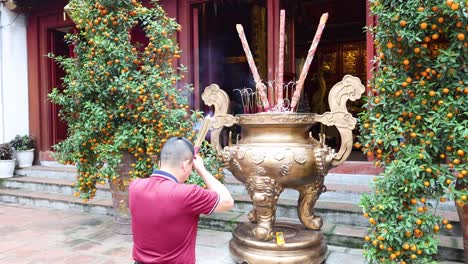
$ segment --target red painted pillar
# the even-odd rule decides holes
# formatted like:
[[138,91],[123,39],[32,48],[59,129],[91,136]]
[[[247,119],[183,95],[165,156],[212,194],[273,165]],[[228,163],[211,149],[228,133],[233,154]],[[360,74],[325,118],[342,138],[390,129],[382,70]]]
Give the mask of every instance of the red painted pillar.
[[[367,77],[368,83],[370,79],[371,80],[372,76],[372,72],[371,71],[374,66],[373,62],[372,61],[375,54],[374,39],[370,31],[366,31],[366,54],[367,62],[366,67]],[[375,16],[371,14],[369,1],[366,1],[366,26],[369,27],[373,27],[375,23]],[[369,86],[368,88],[367,86],[367,93],[370,89]]]
[[[277,52],[278,48],[279,28],[280,0],[267,0],[267,20],[268,52],[267,56],[268,56],[267,62],[268,68],[268,74],[267,76],[268,80],[275,80],[275,70],[277,66]],[[274,97],[269,95],[269,104],[274,105]]]
[[[366,52],[367,64],[366,62],[367,83],[370,84],[370,80],[372,79],[372,69],[374,66],[373,59],[375,55],[376,51],[375,53],[374,39],[370,31],[368,30],[367,29],[366,36]],[[369,1],[366,1],[366,26],[369,28],[374,26],[376,20],[375,16],[371,14],[370,9],[370,5]],[[366,85],[366,91],[365,96],[367,96],[372,88],[371,85]],[[369,156],[367,156],[368,161],[373,161],[373,157]]]

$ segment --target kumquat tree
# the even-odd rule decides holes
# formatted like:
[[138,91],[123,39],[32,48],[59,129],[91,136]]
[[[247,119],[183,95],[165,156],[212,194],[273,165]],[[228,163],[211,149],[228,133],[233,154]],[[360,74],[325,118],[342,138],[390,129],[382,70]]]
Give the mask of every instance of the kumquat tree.
[[[375,192],[362,196],[360,204],[371,226],[368,234],[365,238],[364,253],[369,263],[434,263],[434,256],[438,251],[438,234],[441,229],[451,230],[454,224],[435,214],[440,203],[455,202],[460,212],[466,211],[468,158],[468,73],[468,53],[466,36],[468,29],[467,1],[458,0],[404,0],[371,0],[371,12],[378,18],[376,26],[368,29],[374,36],[377,53],[371,85],[372,89],[365,106],[368,110],[360,115],[360,142],[363,151],[373,158],[376,165],[384,168],[383,176],[375,178]],[[465,227],[465,257],[467,252]]]
[[[183,67],[175,68],[175,62],[181,55],[175,39],[175,34],[182,29],[155,1],[151,1],[150,8],[143,6],[140,1],[132,0],[115,1],[111,0],[71,0],[67,8],[70,17],[76,24],[76,33],[67,34],[65,38],[73,47],[74,57],[63,57],[50,55],[65,71],[66,75],[63,79],[63,89],[54,88],[50,95],[52,102],[61,106],[60,116],[68,125],[68,138],[54,146],[57,159],[64,164],[75,164],[78,171],[75,196],[79,196],[85,201],[94,197],[96,190],[96,184],[105,184],[106,180],[115,180],[118,176],[116,170],[122,158],[122,152],[130,152],[136,159],[131,173],[133,177],[148,177],[153,169],[161,148],[167,139],[174,136],[186,136],[190,141],[194,139],[195,133],[193,129],[195,122],[199,121],[201,113],[197,111],[190,111],[188,101],[192,87],[182,87],[176,83],[183,78]],[[205,145],[205,149],[201,151],[209,156],[207,162],[211,162],[210,166],[219,177],[217,165],[221,164]],[[135,41],[133,32],[138,27],[144,34],[143,40]],[[192,182],[202,185],[202,181],[191,179]]]

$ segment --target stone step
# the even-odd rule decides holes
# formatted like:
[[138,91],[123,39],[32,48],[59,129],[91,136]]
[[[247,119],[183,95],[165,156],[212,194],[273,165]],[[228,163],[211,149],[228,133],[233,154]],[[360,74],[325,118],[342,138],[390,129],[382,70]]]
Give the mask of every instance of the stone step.
[[[319,201],[340,201],[348,203],[351,202],[357,205],[360,200],[360,196],[364,193],[370,193],[372,189],[370,187],[373,181],[374,177],[381,177],[379,176],[360,174],[354,175],[330,173],[326,176],[324,183],[328,190],[320,195]],[[243,183],[239,182],[231,173],[226,173],[225,179],[224,183],[233,195],[248,195]],[[292,189],[286,189],[281,193],[280,198],[291,199],[297,200],[299,196],[299,191]],[[456,207],[454,202],[447,202],[445,203],[439,203],[437,207],[439,210],[446,211],[456,212]],[[433,200],[429,200],[428,202],[434,205],[438,202]]]
[[[351,201],[357,204],[362,193],[371,191],[370,185],[376,176],[368,174],[349,174],[329,173],[325,178],[325,186],[327,187],[327,191],[321,195],[320,200],[337,200],[350,202]],[[73,182],[75,181],[76,173],[76,168],[73,166],[59,166],[55,167],[43,166],[34,166],[26,168],[15,170],[16,175],[33,177],[36,178],[44,178],[66,180]],[[244,185],[240,182],[227,170],[225,170],[225,184],[233,195],[247,195]],[[293,189],[285,189],[281,195],[282,198],[295,199],[297,200],[299,195],[297,191]],[[457,212],[454,203],[442,203],[438,205],[439,210]]]
[[[15,177],[4,180],[3,187],[13,191],[15,190],[22,191],[23,196],[17,199],[22,203],[33,204],[39,203],[44,206],[45,202],[41,202],[33,201],[35,193],[39,198],[50,193],[52,198],[48,200],[49,207],[61,209],[68,208],[63,205],[64,197],[69,197],[79,201],[81,200],[72,196],[74,191],[71,180],[23,176]],[[315,206],[316,212],[321,215],[325,222],[337,224],[353,225],[367,227],[369,222],[362,215],[362,211],[358,205],[359,195],[351,193],[331,192],[323,193]],[[277,217],[297,218],[297,196],[285,196],[282,194],[277,204]],[[234,195],[235,203],[234,211],[245,212],[249,212],[253,207],[251,199],[248,195]],[[98,190],[95,199],[88,202],[88,206],[84,207],[83,211],[91,210],[88,207],[93,207],[93,202],[97,200],[108,200],[108,204],[112,205],[108,184],[97,186]],[[461,235],[459,220],[456,212],[450,211],[444,211],[441,209],[437,213],[451,221],[454,226],[454,231],[449,233],[451,235]],[[11,195],[6,198],[0,198],[8,202],[12,201]],[[25,201],[24,193],[30,194],[32,196]],[[53,201],[53,197],[60,197],[59,201]],[[103,210],[99,206],[96,210]],[[227,182],[228,188],[231,183]],[[291,191],[297,193],[295,190],[289,190]]]
[[[356,203],[335,199],[331,200],[321,197],[319,198],[314,207],[315,212],[322,217],[323,221],[329,223],[341,225],[349,225],[363,227],[368,227],[369,225],[368,219],[363,217],[361,208]],[[297,199],[279,198],[277,204],[276,216],[280,218],[282,217],[298,219],[297,208]],[[436,214],[449,220],[453,226],[453,230],[449,232],[442,230],[441,234],[446,234],[450,236],[461,236],[462,233],[459,218],[457,213],[452,211],[446,211],[438,210]],[[246,195],[234,195],[235,203],[233,211],[244,212],[248,213],[253,207],[250,197]]]
[[[357,204],[360,198],[360,194],[366,192],[370,192],[370,188],[367,184],[363,184],[357,185],[358,184],[337,183],[335,178],[330,177],[325,179],[325,184],[327,188],[327,192],[321,194],[320,199],[326,199],[330,200],[334,199],[343,200],[349,202],[353,202]],[[249,195],[243,183],[240,182],[231,175],[226,175],[224,183],[233,195]],[[298,200],[299,196],[299,192],[294,189],[286,188],[280,195],[281,198]]]
[[[3,185],[4,187],[14,189],[21,189],[40,192],[53,193],[73,196],[74,192],[73,181],[68,180],[64,179],[46,178],[39,177],[21,176],[16,176],[14,177],[5,179]],[[109,184],[101,185],[100,184],[96,185],[96,193],[95,198],[100,199],[111,199],[112,197],[109,188]]]
[[[56,167],[34,166],[28,168],[17,170],[17,174],[30,175],[30,176],[15,177],[5,180],[2,186],[11,192],[7,195],[0,196],[0,201],[24,203],[34,205],[44,206],[62,209],[80,210],[85,212],[94,211],[108,214],[112,214],[112,202],[108,184],[97,186],[98,190],[95,198],[84,205],[81,200],[72,196],[74,191],[72,185],[75,179],[76,167]],[[328,191],[321,195],[315,206],[316,212],[321,215],[325,222],[333,224],[352,225],[364,227],[368,227],[368,221],[362,216],[362,212],[358,204],[361,194],[370,191],[369,184],[375,176],[362,174],[353,175],[332,173],[326,176],[325,181]],[[248,213],[252,207],[252,203],[242,183],[226,170],[225,184],[235,196],[235,211]],[[284,217],[297,219],[297,207],[298,191],[291,189],[286,189],[281,195],[277,207],[277,217]],[[454,226],[454,230],[446,234],[450,236],[461,236],[459,220],[453,203],[439,204],[437,214],[451,221]],[[94,201],[104,201],[110,208],[103,208],[102,204],[94,205]],[[20,192],[19,198],[13,198],[15,189]],[[79,203],[70,203],[70,199]]]
[[[327,188],[327,192],[334,192],[353,193],[360,194],[366,192],[370,192],[371,188],[369,187],[369,183],[373,181],[374,175],[369,175],[361,174],[363,175],[337,174],[333,174],[329,173],[325,178],[324,182]],[[236,194],[247,194],[243,183],[237,180],[229,171],[225,170],[225,177],[224,182],[226,186],[230,189],[231,193]],[[286,196],[297,197],[297,191],[290,189],[286,189],[282,194]],[[293,191],[290,193],[288,192]]]
[[[339,246],[350,248],[362,248],[363,243],[363,239],[367,234],[367,228],[358,226],[344,225],[334,224],[325,222],[322,230],[326,236],[328,245]],[[209,216],[201,216],[199,224],[200,228],[207,228],[211,229],[231,232],[238,223],[247,221],[247,213],[228,212],[224,213],[215,213]],[[463,247],[463,241],[461,237],[456,237],[443,235],[439,235],[439,252],[436,258],[437,260],[464,262]],[[287,218],[277,218],[277,221],[299,223],[297,219]]]
[[16,169],[14,174],[20,176],[25,176],[41,178],[47,178],[67,180],[71,181],[75,181],[77,173],[76,167],[72,166],[55,166],[57,167],[45,166],[36,165],[31,167]]
[[[112,202],[107,185],[102,187],[103,197],[96,197],[84,204],[81,199],[73,197],[71,193],[51,193],[46,191],[50,183],[52,191],[61,188],[73,192],[70,182],[63,180],[46,179],[27,177],[17,177],[4,181],[4,186],[10,188],[4,189],[0,189],[0,201],[9,202],[61,209],[79,210],[85,212],[92,212],[102,214],[108,214],[112,215]],[[315,204],[315,211],[323,218],[324,222],[338,224],[351,225],[365,227],[369,226],[367,219],[362,216],[361,210],[355,203],[320,200]],[[277,217],[284,217],[298,219],[297,212],[297,200],[291,199],[280,198],[277,207]],[[455,212],[437,211],[439,215],[451,221],[454,226],[454,230],[447,235],[457,236],[461,235],[460,225],[458,216]],[[235,206],[234,210],[238,212],[249,212],[253,206],[249,196],[234,196],[235,200]],[[27,186],[37,186],[30,189],[14,189],[15,184],[24,184]],[[38,181],[47,182],[38,185]]]
[[[357,201],[353,201],[347,197],[333,196],[324,193],[317,202],[314,209],[323,217],[326,222],[330,222],[338,224],[343,224],[364,226],[368,226],[368,222],[362,215],[362,211],[357,205]],[[49,193],[60,195],[67,195],[72,196],[74,191],[71,181],[58,179],[21,176],[23,177],[15,177],[4,180],[3,187],[11,189],[19,189],[30,192]],[[293,198],[287,198],[281,197],[278,202],[277,213],[277,217],[286,217],[297,218],[297,199]],[[249,195],[233,195],[236,201],[235,206],[235,211],[246,212],[252,210],[252,203]],[[108,184],[104,185],[97,185],[98,190],[95,198],[91,201],[102,199],[111,199],[111,195]],[[455,227],[457,227],[458,217],[455,212],[445,211],[439,211],[439,214],[455,223]]]
[[[348,201],[358,202],[362,193],[371,191],[370,185],[373,181],[374,175],[366,174],[349,174],[329,173],[325,178],[325,184],[328,191],[322,194],[320,199],[338,199]],[[73,182],[75,181],[76,173],[76,167],[72,166],[58,166],[54,167],[46,166],[37,166],[27,167],[29,168],[18,169],[15,171],[16,175],[33,177],[38,178],[46,178],[66,180]],[[225,180],[226,185],[233,195],[247,195],[244,185],[240,182],[227,170],[225,170],[226,175]],[[293,199],[298,199],[298,191],[291,189],[286,189],[281,195],[281,197]],[[443,203],[438,206],[439,209],[445,211],[456,211],[455,203]]]
[[[14,177],[5,181],[5,187],[28,189],[54,193],[69,194],[73,194],[73,188],[71,184],[75,181],[76,168],[72,167],[55,167],[33,166],[31,167],[17,170],[17,175],[29,175],[22,177]],[[361,194],[370,191],[368,183],[375,177],[371,175],[328,174],[324,180],[328,190],[320,196],[319,201],[335,201],[358,204]],[[227,172],[225,180],[226,185],[233,195],[247,195],[244,185]],[[97,189],[96,198],[112,198],[109,191],[108,184],[104,185],[97,185]],[[295,189],[287,189],[281,194],[280,198],[291,199],[297,201],[299,194]],[[443,211],[449,211],[456,212],[456,208],[453,202],[439,204],[438,208]]]
[[31,206],[51,208],[74,211],[86,212],[90,213],[108,215],[113,215],[112,200],[110,199],[93,199],[87,202],[84,202],[79,198],[69,195],[59,194],[25,190],[21,189],[8,189],[0,188],[0,201],[4,202],[28,205]]
[[[336,192],[355,193],[369,192],[370,190],[368,183],[371,182],[374,177],[373,175],[363,174],[345,174],[329,173],[325,179],[325,183],[327,186],[328,191]],[[36,165],[31,167],[16,169],[15,175],[22,176],[26,176],[38,178],[48,178],[75,181],[76,175],[76,167],[72,166],[46,166]],[[246,194],[242,183],[237,180],[228,170],[225,170],[226,174],[225,180],[225,184],[231,188],[231,191],[235,194]]]

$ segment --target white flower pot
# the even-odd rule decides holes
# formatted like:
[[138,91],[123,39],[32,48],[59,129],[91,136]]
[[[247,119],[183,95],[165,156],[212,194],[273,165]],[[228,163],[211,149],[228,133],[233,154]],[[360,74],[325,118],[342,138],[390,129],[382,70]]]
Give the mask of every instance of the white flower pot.
[[8,178],[13,177],[15,168],[15,160],[0,160],[0,178]]
[[18,151],[16,151],[17,166],[20,168],[28,167],[32,166],[34,158],[34,149],[30,149],[32,150]]

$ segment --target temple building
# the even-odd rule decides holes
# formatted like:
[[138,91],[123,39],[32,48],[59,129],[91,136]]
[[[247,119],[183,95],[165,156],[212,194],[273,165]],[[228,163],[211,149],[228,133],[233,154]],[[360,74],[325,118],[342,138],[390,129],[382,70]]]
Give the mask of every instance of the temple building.
[[[242,113],[238,89],[255,86],[235,25],[243,24],[261,79],[267,81],[274,80],[278,62],[279,17],[281,8],[286,11],[284,77],[284,83],[297,81],[322,13],[328,12],[329,18],[307,77],[298,111],[322,113],[328,110],[327,94],[329,90],[347,74],[359,77],[364,85],[370,77],[374,52],[373,40],[364,28],[373,23],[374,18],[370,16],[368,3],[364,0],[341,1],[330,0],[162,0],[158,1],[170,16],[176,19],[183,29],[177,36],[182,55],[178,62],[188,67],[184,82],[194,84],[194,93],[190,99],[192,108],[210,111],[203,103],[200,97],[205,87],[215,82],[228,93],[232,102],[231,113],[236,114]],[[1,101],[0,139],[5,143],[16,135],[29,133],[37,139],[37,163],[44,164],[53,161],[50,156],[51,147],[67,136],[67,125],[58,118],[59,108],[48,100],[47,96],[53,87],[59,87],[64,73],[53,61],[45,56],[50,52],[71,57],[73,49],[64,42],[64,35],[74,29],[72,20],[64,14],[65,0],[23,1],[8,0],[1,5],[0,55]],[[341,166],[343,173],[351,173],[357,170],[374,170],[372,163],[358,149],[354,149],[349,161]],[[319,127],[312,129],[315,134],[322,132],[327,135],[327,142],[331,147],[339,146],[336,129]],[[348,109],[355,117],[362,109],[362,100],[348,104]],[[137,39],[139,33],[136,29],[132,34]]]

